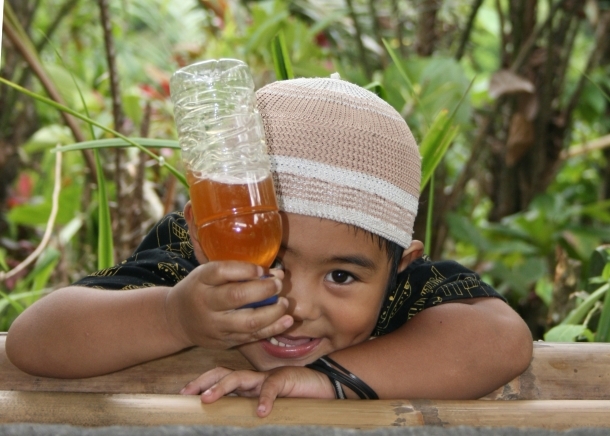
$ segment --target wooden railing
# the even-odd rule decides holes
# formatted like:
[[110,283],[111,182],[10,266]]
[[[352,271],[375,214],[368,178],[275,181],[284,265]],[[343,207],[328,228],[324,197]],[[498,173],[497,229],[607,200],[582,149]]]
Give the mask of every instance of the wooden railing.
[[554,429],[582,427],[610,427],[610,344],[534,343],[534,356],[530,367],[519,377],[480,400],[466,401],[412,400],[347,401],[306,399],[278,399],[270,416],[264,419],[255,416],[256,399],[226,397],[211,405],[203,405],[197,396],[176,395],[185,384],[207,370],[219,365],[236,369],[249,368],[247,361],[236,351],[213,351],[196,348],[104,376],[75,380],[55,379],[30,376],[15,368],[8,360],[4,351],[5,334],[0,333],[0,423],[30,422],[39,423],[59,423],[89,426],[122,425],[161,425],[165,424],[251,426],[266,425],[318,425],[355,428],[369,428],[404,425],[540,427]]

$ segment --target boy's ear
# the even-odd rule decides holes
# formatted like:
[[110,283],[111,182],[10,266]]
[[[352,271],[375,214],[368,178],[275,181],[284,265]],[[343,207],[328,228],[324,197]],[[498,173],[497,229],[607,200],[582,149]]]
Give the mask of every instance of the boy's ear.
[[398,272],[402,272],[410,263],[419,258],[423,256],[424,250],[424,246],[422,242],[418,240],[413,240],[408,248],[404,250],[401,260],[398,267]]
[[194,217],[191,201],[189,200],[185,205],[183,210],[185,219],[187,223],[188,230],[190,239],[195,251],[195,255],[198,261],[202,264],[208,262],[208,260],[200,246],[197,233],[197,228]]

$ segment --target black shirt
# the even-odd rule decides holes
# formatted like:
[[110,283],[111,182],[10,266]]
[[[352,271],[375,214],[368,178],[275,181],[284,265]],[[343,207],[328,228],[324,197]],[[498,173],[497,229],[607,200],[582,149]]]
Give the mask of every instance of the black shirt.
[[[186,221],[181,213],[176,212],[166,216],[156,224],[135,251],[133,255],[116,266],[96,272],[74,283],[76,285],[113,290],[122,290],[158,286],[174,286],[199,265],[189,238]],[[505,299],[490,286],[482,281],[477,274],[454,261],[443,261],[433,262],[426,258],[420,258],[411,263],[397,278],[397,286],[387,297],[382,307],[373,336],[379,336],[397,329],[422,310],[445,302],[480,297],[493,297]]]

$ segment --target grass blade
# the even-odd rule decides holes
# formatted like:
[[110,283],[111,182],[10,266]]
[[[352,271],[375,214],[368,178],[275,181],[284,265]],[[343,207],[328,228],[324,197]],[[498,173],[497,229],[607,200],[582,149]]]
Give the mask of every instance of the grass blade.
[[[110,138],[108,139],[99,139],[72,144],[55,148],[50,150],[52,153],[57,151],[62,152],[73,151],[85,149],[103,149],[108,148],[131,147],[131,144],[120,138]],[[152,148],[161,148],[180,149],[179,142],[175,140],[157,139],[133,137],[128,138],[143,147]]]
[[427,213],[426,222],[426,226],[424,246],[424,253],[429,256],[431,248],[432,230],[432,224],[434,197],[434,174],[433,172],[430,178],[430,182]]
[[388,96],[387,92],[385,88],[380,82],[376,81],[374,81],[365,86],[364,87],[364,88],[373,92],[382,99],[387,102],[388,100]]
[[103,175],[103,170],[98,150],[96,149],[94,153],[97,172],[98,192],[98,224],[99,228],[98,243],[98,270],[108,268],[114,265],[113,242],[111,231],[111,223],[110,212],[107,197],[106,181]]
[[271,49],[274,67],[277,80],[286,80],[293,79],[294,75],[287,48],[283,31],[279,31],[272,40]]
[[442,159],[449,146],[459,131],[459,126],[452,126],[452,120],[447,110],[443,110],[438,114],[429,130],[420,144],[420,153],[422,157],[422,167],[421,186],[420,190],[423,191],[431,177],[434,171]]
[[22,313],[25,310],[23,306],[17,302],[17,301],[7,294],[1,291],[0,292],[0,297],[4,300],[11,306],[13,307],[18,314]]

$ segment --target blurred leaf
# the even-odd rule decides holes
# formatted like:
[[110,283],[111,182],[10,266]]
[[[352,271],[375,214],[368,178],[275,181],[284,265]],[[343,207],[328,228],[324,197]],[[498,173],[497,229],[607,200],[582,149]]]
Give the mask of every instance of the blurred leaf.
[[490,82],[489,93],[492,98],[497,98],[504,95],[518,93],[522,92],[527,93],[535,93],[535,87],[533,83],[527,79],[509,70],[503,69],[505,70],[500,70],[493,74]]
[[[254,30],[247,42],[245,47],[246,51],[251,52],[256,47],[269,44],[268,43],[278,31],[281,23],[289,17],[289,12],[286,10],[281,10],[263,20],[257,20],[255,16],[256,27],[251,28]],[[253,10],[253,14],[256,14],[256,10]]]
[[129,94],[123,96],[122,106],[128,118],[138,127],[141,123],[143,115],[143,111],[140,103],[141,101],[141,96],[134,94]]
[[480,231],[468,217],[455,213],[449,213],[447,216],[447,222],[452,235],[457,239],[474,245],[477,249],[484,252],[490,250],[490,244]]
[[544,336],[544,340],[548,342],[575,342],[577,337],[581,336],[588,330],[586,326],[582,325],[558,325],[549,330]]
[[43,127],[33,134],[23,147],[24,151],[29,154],[49,149],[61,144],[70,144],[74,142],[74,139],[68,127],[63,125],[53,124]]
[[542,300],[547,307],[552,303],[553,293],[553,284],[547,276],[543,276],[536,282],[535,291],[536,295]]
[[568,314],[560,324],[577,324],[582,322],[593,307],[597,301],[604,297],[610,287],[610,283],[606,283],[600,287],[591,294],[581,303]]
[[[97,112],[102,109],[100,101],[86,85],[86,84],[75,77],[61,65],[46,63],[45,68],[56,86],[58,91],[64,99],[67,105],[75,110],[83,110],[83,101],[89,109]],[[83,94],[83,100],[79,96],[79,88]],[[74,82],[78,83],[78,88],[74,86]]]
[[7,263],[6,262],[6,251],[5,249],[0,247],[0,268],[5,271],[9,271],[9,267]]
[[34,268],[28,275],[28,280],[31,280],[31,291],[38,291],[45,288],[51,275],[60,259],[60,252],[54,248],[50,247],[47,247],[38,258]]
[[[52,208],[50,196],[47,196],[37,203],[33,201],[13,207],[7,214],[7,218],[14,224],[33,226],[42,226],[46,224]],[[59,206],[56,219],[56,223],[60,225],[64,225],[68,223],[81,208],[82,192],[82,185],[75,183],[62,187],[59,197]]]
[[84,223],[84,221],[81,215],[75,217],[60,230],[58,238],[61,245],[66,245],[76,234],[82,227]]
[[0,297],[2,297],[2,300],[0,300],[0,304],[4,302],[9,305],[13,307],[17,313],[21,313],[24,311],[24,307],[20,304],[12,297],[4,292],[0,291]]
[[595,335],[595,342],[610,342],[610,297],[608,297],[608,293],[606,293],[600,317]]

